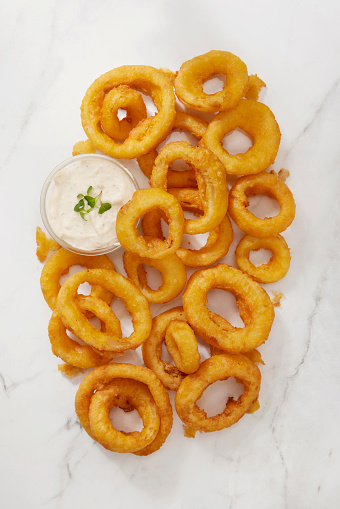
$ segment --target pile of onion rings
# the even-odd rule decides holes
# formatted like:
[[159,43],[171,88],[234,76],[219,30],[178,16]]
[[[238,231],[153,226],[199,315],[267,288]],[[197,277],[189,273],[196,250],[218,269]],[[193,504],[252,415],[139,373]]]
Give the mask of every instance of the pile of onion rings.
[[[87,90],[81,105],[81,120],[88,140],[74,144],[73,154],[100,151],[114,158],[137,159],[140,169],[149,180],[150,188],[136,191],[131,200],[119,210],[116,223],[117,236],[124,251],[123,264],[127,276],[119,274],[109,256],[80,256],[63,249],[37,229],[37,257],[44,262],[50,250],[55,252],[47,260],[41,273],[41,290],[52,312],[47,331],[53,353],[64,361],[61,371],[72,376],[82,369],[93,369],[83,378],[76,395],[76,413],[86,433],[105,448],[114,452],[148,455],[159,450],[172,429],[173,411],[167,390],[175,391],[175,408],[184,425],[185,436],[194,437],[197,432],[210,432],[224,430],[259,408],[261,374],[257,365],[263,362],[258,348],[268,339],[274,319],[274,304],[261,284],[276,283],[288,273],[291,256],[287,243],[280,234],[289,227],[295,216],[295,199],[281,175],[268,167],[274,163],[279,148],[281,133],[274,115],[266,105],[258,101],[260,90],[267,85],[256,75],[249,75],[245,62],[228,51],[211,51],[186,61],[177,72],[140,65],[119,67],[100,76]],[[210,384],[233,377],[244,386],[244,393],[235,400],[230,396],[222,412],[210,418],[197,402]],[[207,305],[208,292],[213,289],[224,290],[234,295],[243,327],[235,327],[224,317],[210,310]],[[143,422],[143,430],[126,433],[115,429],[109,414],[113,406],[128,412],[136,409]],[[250,197],[264,195],[277,201],[281,210],[276,216],[262,219],[248,210]],[[237,129],[243,130],[252,140],[252,146],[243,154],[232,155],[223,146],[223,137]],[[123,337],[121,323],[110,304],[119,297],[132,319],[132,331]],[[226,83],[221,91],[211,94],[204,93],[203,86],[208,79],[221,74],[226,76]],[[117,361],[116,357],[140,347],[144,366]],[[197,147],[186,141],[172,142],[167,138],[175,129],[187,132],[197,138]],[[253,264],[250,253],[263,249],[273,253],[268,263]],[[155,290],[148,282],[147,266],[160,272],[163,283]],[[235,236],[235,261],[238,268],[226,263],[226,258]],[[151,116],[143,99],[149,94],[158,112]],[[86,268],[71,275],[61,285],[60,280],[73,265]],[[190,168],[180,172],[174,168],[176,160],[183,160]],[[86,283],[92,287],[89,295],[79,294],[79,286]],[[173,302],[172,307],[160,311],[152,306]],[[209,122],[202,118],[202,113],[215,114]],[[119,110],[125,110],[126,118],[119,119]],[[198,249],[193,249],[191,244],[199,244]]]

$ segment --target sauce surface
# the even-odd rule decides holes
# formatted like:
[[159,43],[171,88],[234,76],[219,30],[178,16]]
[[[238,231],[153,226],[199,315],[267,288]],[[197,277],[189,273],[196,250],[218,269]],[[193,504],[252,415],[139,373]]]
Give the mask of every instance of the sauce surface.
[[[89,157],[71,163],[57,173],[49,189],[46,205],[46,214],[51,227],[57,236],[75,248],[88,251],[106,248],[118,243],[116,232],[116,218],[118,211],[132,196],[136,189],[132,180],[115,162],[93,157]],[[102,203],[109,203],[112,207],[102,214],[98,214],[98,208],[93,209],[85,215],[86,220],[81,217],[80,213],[73,210],[79,201],[78,194],[86,195],[90,186],[93,186],[90,193],[93,198],[102,193],[100,197]]]

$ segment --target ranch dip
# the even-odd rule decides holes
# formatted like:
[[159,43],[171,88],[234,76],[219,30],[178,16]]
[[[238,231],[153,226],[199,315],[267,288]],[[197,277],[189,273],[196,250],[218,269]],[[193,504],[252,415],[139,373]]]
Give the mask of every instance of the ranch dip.
[[[121,168],[114,160],[110,160],[104,157],[88,156],[71,162],[57,172],[49,188],[46,201],[46,215],[51,228],[57,237],[66,242],[71,246],[82,251],[92,251],[110,247],[119,244],[116,233],[116,217],[119,209],[131,199],[136,187],[130,175]],[[90,206],[85,198],[90,199]],[[73,210],[78,204],[77,211]],[[101,204],[105,205],[100,209]],[[106,209],[103,213],[102,209]]]

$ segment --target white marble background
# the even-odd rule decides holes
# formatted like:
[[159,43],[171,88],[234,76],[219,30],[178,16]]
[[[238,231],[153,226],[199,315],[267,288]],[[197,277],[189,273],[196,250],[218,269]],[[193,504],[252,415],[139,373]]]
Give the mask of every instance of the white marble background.
[[[91,1],[5,0],[0,5],[0,181],[2,241],[1,245],[0,438],[0,505],[2,509],[60,509],[97,507],[165,509],[230,509],[335,509],[340,507],[340,402],[339,281],[340,69],[339,3],[334,0],[227,1],[159,0]],[[56,371],[58,362],[51,353],[46,330],[50,312],[41,295],[39,284],[41,266],[35,256],[35,227],[40,224],[39,193],[45,177],[59,162],[70,156],[73,143],[84,138],[78,109],[86,89],[99,74],[123,64],[143,64],[178,69],[182,61],[211,49],[232,50],[246,62],[250,73],[256,73],[268,84],[260,99],[273,109],[284,136],[274,169],[288,168],[292,174],[288,181],[297,201],[297,218],[284,235],[292,252],[292,267],[286,278],[268,289],[282,291],[286,296],[277,312],[270,339],[260,349],[266,364],[262,369],[261,411],[245,416],[236,426],[218,433],[200,435],[195,439],[184,438],[180,420],[176,417],[174,428],[162,450],[147,458],[109,453],[93,442],[80,428],[74,410],[74,396],[82,376],[69,380]],[[234,264],[233,254],[225,260]]]

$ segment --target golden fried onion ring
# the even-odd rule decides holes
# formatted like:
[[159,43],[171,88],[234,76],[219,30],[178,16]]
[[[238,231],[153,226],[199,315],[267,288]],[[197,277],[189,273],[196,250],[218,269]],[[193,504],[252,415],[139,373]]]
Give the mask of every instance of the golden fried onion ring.
[[[209,432],[218,431],[229,427],[239,421],[250,408],[258,399],[261,381],[261,374],[257,366],[249,359],[243,355],[225,354],[212,356],[202,363],[196,373],[187,376],[182,382],[175,396],[175,404],[178,415],[184,424],[195,430],[202,432]],[[212,417],[207,417],[206,412],[198,407],[196,403],[200,398],[207,387],[217,381],[222,380],[226,380],[230,377],[233,377],[244,386],[244,393],[235,401],[232,397],[228,398],[225,410],[221,413]]]
[[[294,198],[290,190],[285,183],[275,175],[266,172],[262,172],[258,175],[246,176],[237,179],[230,191],[228,212],[234,221],[241,230],[250,235],[261,238],[270,236],[274,236],[282,232],[288,228],[292,222],[295,216],[295,203]],[[281,210],[276,216],[262,219],[257,217],[247,209],[249,202],[248,197],[258,195],[258,194],[265,195],[278,201]]]
[[200,355],[198,349],[197,341],[194,332],[188,323],[178,320],[172,320],[166,328],[165,339],[166,345],[169,353],[173,359],[177,368],[182,372],[188,374],[196,372],[199,366],[200,360]]
[[[218,157],[225,167],[227,174],[232,175],[241,175],[256,174],[269,167],[275,160],[279,147],[281,135],[279,127],[272,112],[265,104],[255,101],[246,99],[242,99],[235,108],[227,112],[222,112],[216,115],[211,121],[200,143],[200,145],[209,149]],[[222,144],[223,137],[237,128],[241,129],[252,138],[253,144],[245,153],[241,153],[234,155],[229,154]]]
[[[117,356],[117,353],[101,351],[97,350],[86,344],[80,344],[68,336],[64,325],[57,311],[58,310],[54,310],[51,317],[48,328],[48,332],[53,354],[60,358],[66,363],[73,366],[81,368],[92,368],[110,362],[113,358]],[[118,319],[108,304],[98,298],[90,296],[78,295],[77,302],[82,311],[89,311],[100,319],[102,330],[121,338],[122,334],[120,323]]]
[[[124,268],[128,276],[141,291],[150,303],[165,303],[170,301],[179,295],[185,286],[187,280],[187,276],[184,264],[179,257],[175,254],[170,255],[165,258],[159,260],[155,260],[148,258],[144,258],[130,252],[125,252],[123,258]],[[156,268],[162,274],[162,285],[156,290],[152,290],[147,283],[147,276],[143,265]]]
[[[81,117],[84,130],[93,145],[111,157],[132,159],[149,152],[165,139],[172,127],[175,116],[175,96],[171,82],[165,74],[157,69],[149,66],[127,65],[112,70],[97,78],[87,91],[81,104]],[[127,85],[151,96],[158,110],[156,114],[139,122],[122,143],[111,138],[103,129],[101,125],[101,114],[105,97],[112,89],[122,85]]]
[[[147,117],[147,110],[143,99],[140,93],[126,85],[122,85],[111,89],[106,95],[104,99],[101,111],[101,124],[105,133],[115,140],[124,141],[129,135],[131,130],[137,126],[139,122]],[[126,112],[126,116],[120,120],[118,117],[118,110],[123,108]]]
[[[171,430],[173,420],[172,409],[168,394],[155,374],[147,368],[135,365],[119,363],[112,363],[95,369],[84,378],[77,391],[75,402],[76,412],[83,428],[93,439],[99,441],[107,448],[121,452],[133,452],[139,455],[148,455],[158,450],[163,444]],[[130,433],[115,432],[109,421],[108,412],[110,406],[115,404],[129,410],[128,405],[136,406],[139,412],[142,406],[146,413],[142,416],[145,428],[141,433],[136,432]],[[92,405],[94,395],[106,390],[111,391],[112,386],[116,392],[116,397],[109,393],[105,393],[101,396],[96,397]],[[154,404],[150,405],[149,395],[145,388],[149,391]],[[154,417],[154,406],[156,407],[158,418]],[[139,384],[144,384],[141,391]],[[156,435],[153,429],[157,430]]]
[[182,159],[195,169],[199,192],[203,210],[203,215],[196,220],[190,219],[185,219],[184,233],[193,234],[205,233],[217,227],[223,219],[227,211],[228,203],[228,189],[224,167],[220,162],[210,151],[203,148],[194,147],[187,142],[182,141],[180,142],[173,142],[163,147],[155,161],[150,181],[151,187],[167,190],[167,173],[170,165],[177,159]]
[[[175,79],[174,83],[176,94],[181,102],[188,107],[199,111],[208,112],[215,112],[228,110],[234,108],[247,91],[248,87],[248,77],[247,68],[244,62],[239,58],[230,52],[214,50],[191,59],[183,63]],[[204,82],[217,74],[226,75],[226,84],[223,90],[211,95],[204,93],[203,88]]]
[[[101,390],[97,390],[92,396],[89,411],[89,418],[92,432],[96,436],[96,440],[105,448],[113,452],[128,453],[134,453],[142,449],[153,442],[159,430],[160,424],[160,418],[154,401],[148,388],[143,384],[134,380],[117,379],[106,388]],[[113,406],[117,406],[128,412],[135,408],[138,412],[143,422],[143,430],[140,432],[133,432],[127,433],[116,430],[113,426],[110,419],[109,412]]]
[[[180,245],[182,239],[184,228],[184,217],[182,209],[177,199],[162,189],[154,188],[152,189],[141,189],[136,191],[133,195],[132,199],[121,208],[117,214],[116,227],[117,236],[120,243],[126,250],[145,258],[160,259],[176,252]],[[169,221],[169,232],[167,240],[161,240],[158,238],[146,238],[140,236],[136,228],[137,221],[147,212],[158,208],[164,211]]]
[[[47,303],[52,310],[55,310],[57,298],[61,286],[59,282],[61,276],[67,273],[71,266],[78,265],[88,268],[100,268],[114,270],[115,268],[113,263],[106,255],[90,256],[80,255],[61,248],[48,259],[42,270],[40,281],[42,293]],[[103,299],[105,302],[110,303],[113,297],[112,293],[98,286],[94,286],[91,291],[91,295]]]
[[164,386],[171,390],[177,390],[181,382],[185,375],[178,367],[166,362],[161,359],[162,353],[162,344],[165,339],[167,328],[172,321],[178,321],[186,323],[184,312],[182,307],[176,307],[162,313],[159,315],[153,318],[151,333],[142,346],[142,353],[145,366],[153,370]]
[[[204,134],[208,126],[208,123],[196,116],[182,112],[176,112],[175,120],[172,131],[179,130],[185,130],[200,140]],[[191,169],[180,171],[172,170],[171,167],[168,171],[167,182],[168,180],[168,187],[182,188],[187,187],[197,188],[197,183],[195,173],[193,169]],[[152,172],[153,166],[158,155],[158,151],[155,149],[148,154],[140,156],[137,160],[140,168],[146,176],[150,179]]]
[[[216,228],[209,232],[209,236],[205,245],[199,249],[192,249],[180,247],[176,252],[177,256],[181,259],[185,266],[192,267],[208,266],[211,265],[226,255],[233,240],[233,229],[227,213],[223,220]],[[199,216],[202,212],[202,206],[198,191],[194,189],[184,189],[174,188],[167,191],[174,195],[179,201],[183,210],[192,212],[194,214]],[[154,237],[164,239],[161,223],[161,218],[166,221],[166,217],[159,210],[154,210],[146,213],[142,220],[142,227],[145,234]]]
[[[99,269],[89,269],[74,274],[68,278],[59,291],[57,302],[57,310],[65,326],[71,329],[74,334],[80,339],[89,345],[100,350],[106,350],[116,352],[122,352],[130,348],[135,349],[143,343],[150,333],[152,322],[151,312],[147,300],[137,287],[128,279],[113,270]],[[122,299],[129,314],[132,315],[133,331],[129,337],[123,339],[118,336],[107,331],[105,333],[100,331],[88,321],[82,313],[76,298],[78,287],[85,282],[98,285],[108,290],[118,297]]]
[[[290,252],[287,244],[284,238],[280,235],[262,238],[257,238],[246,234],[240,241],[235,251],[235,256],[238,267],[256,281],[262,283],[273,283],[283,278],[288,272],[290,265]],[[250,261],[249,256],[251,251],[257,251],[261,249],[270,250],[272,253],[272,257],[268,263],[256,266]]]
[[[183,297],[183,307],[187,321],[198,335],[208,343],[231,353],[243,353],[255,348],[265,342],[269,335],[274,318],[274,310],[271,300],[263,288],[240,270],[224,264],[219,264],[214,267],[197,271],[189,278]],[[206,305],[208,291],[214,288],[223,289],[230,292],[235,296],[241,317],[245,325],[243,328],[234,327],[225,319],[209,310]]]
[[227,214],[226,214],[223,220],[216,228],[209,232],[209,236],[205,245],[197,250],[181,247],[177,250],[177,254],[186,267],[205,267],[211,265],[225,256],[228,252],[233,239],[233,232],[230,220]]

